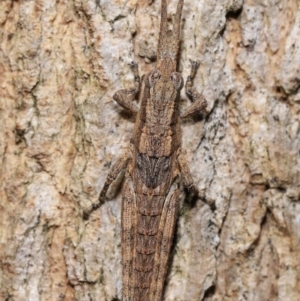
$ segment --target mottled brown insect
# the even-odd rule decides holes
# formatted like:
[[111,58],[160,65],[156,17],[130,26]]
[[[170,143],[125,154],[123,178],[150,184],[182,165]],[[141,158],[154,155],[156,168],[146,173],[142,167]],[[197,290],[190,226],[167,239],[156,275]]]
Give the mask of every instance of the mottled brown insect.
[[192,61],[191,72],[185,85],[186,93],[194,103],[184,111],[180,113],[180,92],[184,83],[182,76],[177,71],[177,60],[180,42],[180,22],[184,0],[179,0],[173,24],[173,31],[168,30],[167,17],[167,0],[162,0],[161,9],[161,19],[156,68],[146,75],[143,82],[144,86],[140,107],[134,102],[134,96],[140,91],[140,78],[138,74],[138,65],[134,62],[130,64],[134,73],[135,83],[134,88],[121,90],[115,93],[113,97],[120,105],[136,115],[136,121],[134,131],[130,143],[130,150],[120,156],[110,170],[99,198],[98,202],[84,213],[85,218],[104,203],[107,190],[112,183],[123,169],[127,169],[122,202],[122,229],[123,301],[161,301],[170,250],[173,238],[179,204],[179,180],[181,179],[188,190],[197,191],[181,149],[181,140],[180,119],[194,113],[204,113],[207,105],[205,100],[193,87],[192,82],[197,69],[197,63]]

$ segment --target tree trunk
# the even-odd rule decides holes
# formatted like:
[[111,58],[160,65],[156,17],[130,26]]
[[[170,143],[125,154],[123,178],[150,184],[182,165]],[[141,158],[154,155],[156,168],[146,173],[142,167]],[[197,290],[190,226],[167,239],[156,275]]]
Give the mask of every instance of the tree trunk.
[[[82,210],[95,203],[111,164],[128,146],[135,119],[112,100],[112,95],[119,89],[132,86],[133,76],[127,63],[137,60],[142,75],[153,69],[159,28],[160,0],[74,0],[48,1],[2,0],[0,4],[1,43],[0,47],[1,125],[0,129],[1,187],[0,299],[8,301],[85,301],[120,300],[122,287],[121,260],[121,175],[108,193],[109,200],[86,221],[82,220]],[[183,9],[182,39],[179,69],[185,79],[189,73],[190,59],[201,62],[194,84],[208,101],[209,114],[204,118],[191,118],[183,122],[182,147],[185,151],[197,186],[205,193],[209,204],[200,199],[193,203],[186,202],[184,190],[181,195],[181,206],[167,280],[164,300],[175,301],[300,301],[300,153],[299,118],[300,104],[300,12],[297,0],[204,0],[198,1],[186,0]],[[174,14],[177,0],[171,0],[168,14]],[[189,103],[182,92],[182,108]]]

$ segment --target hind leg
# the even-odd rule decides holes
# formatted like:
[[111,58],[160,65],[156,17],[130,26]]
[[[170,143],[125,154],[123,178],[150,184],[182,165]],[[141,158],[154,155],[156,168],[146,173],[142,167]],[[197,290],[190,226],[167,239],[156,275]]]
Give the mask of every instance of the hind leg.
[[133,272],[133,263],[134,241],[134,232],[136,221],[136,205],[135,196],[133,188],[132,181],[131,177],[127,177],[125,183],[123,190],[122,205],[122,263],[122,282],[123,286],[122,297],[122,301],[134,301],[133,278],[132,280]]
[[95,210],[99,208],[100,206],[104,204],[107,191],[111,183],[115,180],[122,170],[126,168],[129,160],[131,159],[131,152],[128,151],[121,156],[120,156],[110,169],[103,187],[99,195],[98,202],[94,204],[89,208],[84,210],[83,215],[83,219],[88,219],[90,214]]
[[149,296],[150,294],[149,301],[161,301],[162,297],[165,279],[168,267],[169,255],[173,240],[174,232],[176,224],[179,205],[179,195],[180,191],[176,189],[169,193],[166,199],[162,213],[160,222],[159,227],[159,236],[157,247],[156,249],[154,273],[150,289]]

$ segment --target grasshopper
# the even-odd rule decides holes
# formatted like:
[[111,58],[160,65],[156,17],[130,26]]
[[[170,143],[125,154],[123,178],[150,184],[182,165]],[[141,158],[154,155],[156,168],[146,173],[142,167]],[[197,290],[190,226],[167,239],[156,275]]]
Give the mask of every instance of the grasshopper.
[[134,75],[134,87],[117,91],[113,97],[116,102],[136,116],[135,126],[128,150],[118,158],[110,170],[97,202],[84,212],[84,217],[88,218],[91,212],[100,207],[105,201],[107,191],[111,183],[115,180],[122,170],[126,169],[122,200],[122,280],[123,286],[122,301],[161,301],[168,264],[169,255],[172,243],[179,205],[179,181],[182,180],[185,187],[190,191],[197,193],[190,171],[181,148],[181,136],[180,119],[195,113],[204,114],[207,106],[206,100],[192,87],[198,64],[195,60],[191,62],[191,71],[185,85],[186,94],[190,97],[192,104],[185,110],[181,112],[179,107],[180,99],[180,92],[184,84],[183,76],[177,71],[177,62],[180,43],[180,26],[183,4],[183,0],[178,1],[176,13],[173,22],[173,30],[168,30],[167,17],[167,0],[161,0],[161,17],[156,68],[145,76],[143,82],[143,93],[139,108],[134,99],[140,90],[141,82],[138,70],[138,66],[134,61],[130,65]]

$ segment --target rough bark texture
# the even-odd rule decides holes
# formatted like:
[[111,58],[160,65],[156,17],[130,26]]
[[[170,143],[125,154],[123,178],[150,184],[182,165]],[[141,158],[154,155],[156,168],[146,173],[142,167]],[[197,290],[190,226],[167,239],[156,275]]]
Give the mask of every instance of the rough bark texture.
[[[152,69],[155,56],[159,26],[160,1],[116,0],[100,0],[24,1],[1,0],[0,5],[1,42],[0,47],[0,144],[1,174],[0,299],[10,301],[63,300],[67,301],[116,300],[122,296],[120,214],[121,205],[120,178],[109,192],[111,200],[93,213],[88,222],[81,220],[82,209],[95,202],[111,163],[126,148],[132,131],[134,119],[112,100],[113,93],[132,84],[133,77],[127,64],[134,59],[138,61],[142,74]],[[165,300],[184,301],[241,301],[300,301],[300,153],[299,121],[300,99],[300,13],[298,0],[186,0],[184,5],[180,69],[186,79],[189,72],[189,59],[197,59],[201,64],[194,84],[206,98],[210,112],[206,120],[190,119],[183,123],[183,144],[196,183],[215,204],[211,207],[199,200],[192,205],[184,201],[184,191],[181,196],[182,202],[165,293]],[[169,4],[171,14],[175,12],[176,0]]]

